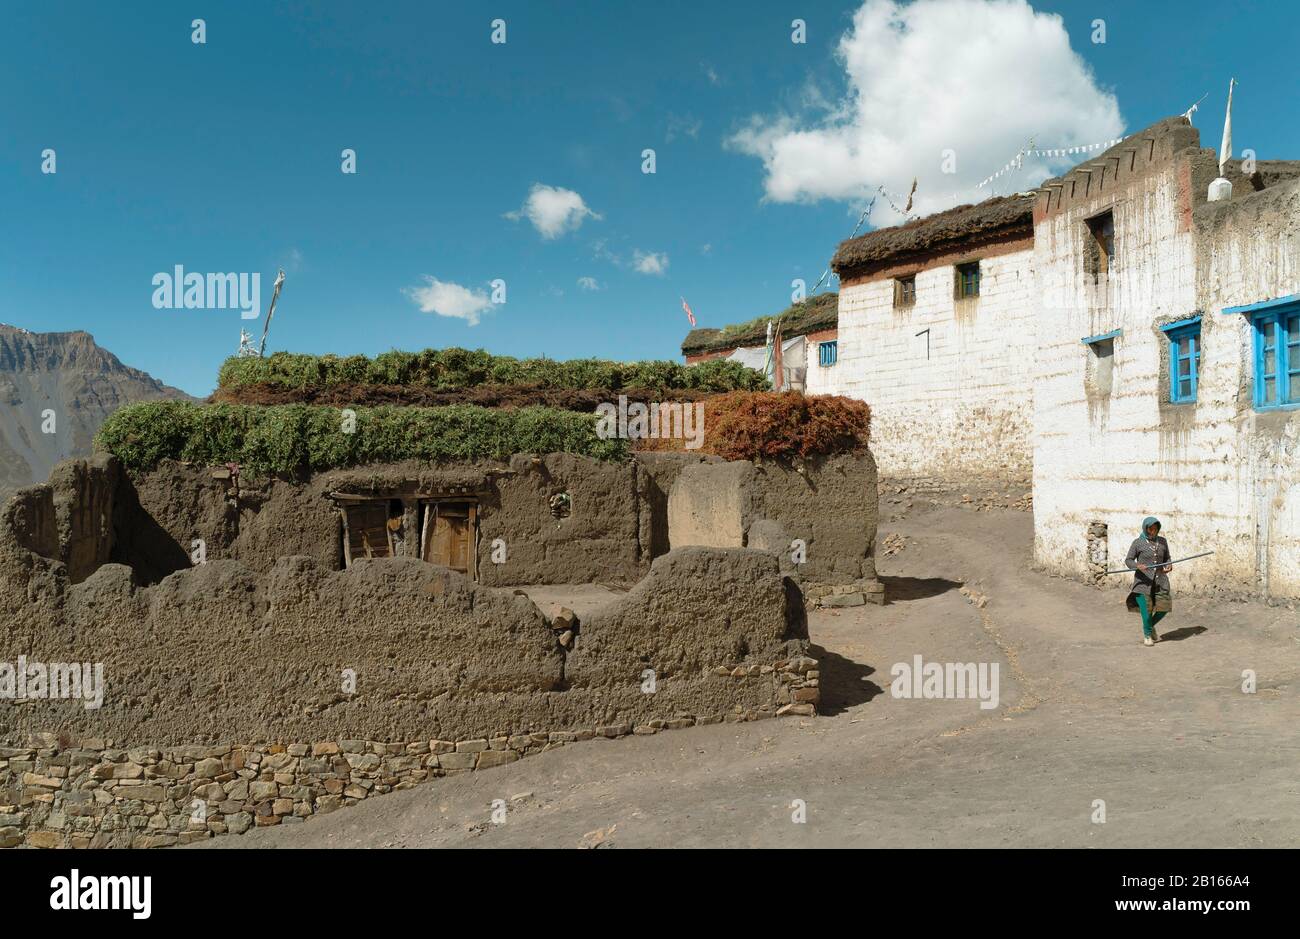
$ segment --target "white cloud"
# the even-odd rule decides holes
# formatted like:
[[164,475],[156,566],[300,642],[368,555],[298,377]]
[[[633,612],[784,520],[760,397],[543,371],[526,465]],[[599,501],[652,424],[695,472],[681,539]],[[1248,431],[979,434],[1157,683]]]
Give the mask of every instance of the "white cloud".
[[[1002,167],[1033,136],[1036,146],[1057,147],[1098,143],[1121,135],[1123,125],[1115,95],[1100,88],[1085,61],[1071,49],[1061,16],[1036,12],[1023,0],[922,0],[906,5],[890,0],[866,0],[838,45],[837,56],[846,73],[848,92],[838,103],[821,102],[821,118],[810,123],[787,115],[757,116],[727,141],[730,147],[762,159],[765,170],[765,199],[776,203],[835,199],[863,203],[879,185],[904,199],[915,177],[919,182],[913,212],[923,214],[995,195],[993,186],[978,190],[975,185]],[[1072,158],[1030,158],[1022,170],[999,179],[999,192],[1028,188],[1072,163]],[[874,224],[896,224],[901,220],[882,198],[873,212]],[[955,151],[956,173],[942,172],[945,150]],[[812,89],[804,89],[805,104],[816,97]]]
[[666,253],[646,252],[636,249],[633,256],[633,268],[640,273],[661,276],[665,273],[669,265],[669,259]]
[[426,286],[405,288],[403,292],[419,306],[421,312],[465,320],[470,327],[479,324],[481,314],[492,305],[488,295],[482,291],[476,291],[454,283],[441,281],[434,277],[425,275]]
[[514,220],[527,217],[544,239],[552,240],[568,232],[577,230],[587,217],[599,220],[603,217],[590,209],[580,194],[572,190],[535,183],[520,210],[506,213],[505,217]]
[[617,267],[625,269],[629,268],[640,273],[659,276],[665,274],[669,266],[669,256],[664,252],[647,252],[634,248],[630,259],[626,256],[609,248],[607,243],[603,238],[592,243],[593,258],[613,264]]
[[679,136],[685,136],[696,140],[702,127],[702,121],[689,115],[681,116],[671,113],[667,117],[664,139],[666,143],[671,143]]
[[619,254],[608,247],[608,242],[604,239],[598,239],[592,243],[592,252],[595,259],[608,262],[618,266],[623,266],[623,261]]
[[598,281],[593,277],[588,276],[578,277],[577,283],[580,288],[586,291],[600,291],[602,288]]

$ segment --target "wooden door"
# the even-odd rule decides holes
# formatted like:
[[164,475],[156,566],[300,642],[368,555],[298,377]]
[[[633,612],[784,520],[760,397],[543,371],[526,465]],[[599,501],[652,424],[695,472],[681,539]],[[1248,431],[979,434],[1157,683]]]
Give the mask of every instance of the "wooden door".
[[471,575],[474,567],[474,535],[476,507],[466,503],[433,503],[428,506],[425,527],[423,560],[440,565]]

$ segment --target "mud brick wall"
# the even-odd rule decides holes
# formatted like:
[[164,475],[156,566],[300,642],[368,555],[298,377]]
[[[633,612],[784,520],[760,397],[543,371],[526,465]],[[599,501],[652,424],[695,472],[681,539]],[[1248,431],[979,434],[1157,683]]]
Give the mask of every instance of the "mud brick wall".
[[[203,539],[209,559],[233,559],[257,571],[268,571],[279,557],[304,555],[333,570],[343,566],[340,515],[328,494],[335,491],[380,495],[402,489],[423,497],[464,487],[479,500],[478,572],[482,583],[500,586],[601,581],[631,583],[646,575],[652,555],[641,537],[643,511],[636,463],[612,463],[566,454],[513,457],[510,461],[428,466],[414,461],[335,471],[300,480],[240,478],[237,482],[214,478],[211,468],[166,462],[154,471],[132,477],[119,490],[114,527],[119,534],[112,560],[134,568],[142,580],[153,581],[188,566],[192,540]],[[562,492],[570,496],[572,511],[559,519],[551,511],[550,498]],[[500,537],[508,545],[507,562],[492,564],[492,542]]]
[[101,456],[86,460],[69,460],[56,464],[47,483],[21,489],[11,497],[4,509],[6,541],[12,547],[25,549],[44,558],[64,563],[69,580],[74,583],[82,581],[111,558],[114,545],[113,511],[121,476],[119,462],[113,457]]
[[[108,562],[75,584],[60,554],[54,490],[46,486],[23,490],[0,514],[0,662],[102,663],[105,695],[98,709],[75,699],[0,700],[0,845],[160,845],[306,817],[445,773],[487,768],[561,744],[714,722],[811,713],[820,696],[798,587],[781,573],[776,555],[745,549],[685,548],[657,558],[646,577],[619,600],[579,621],[567,648],[529,598],[411,558],[360,561],[336,571],[307,556],[283,557],[263,572],[229,559],[211,560],[142,586],[128,566]],[[196,798],[205,806],[201,825],[190,822]]]
[[682,468],[668,499],[669,536],[673,546],[697,544],[711,546],[755,545],[787,558],[791,540],[801,539],[807,544],[806,561],[798,566],[797,574],[805,584],[875,584],[874,545],[878,521],[878,486],[876,465],[870,453],[814,459],[796,464],[784,461],[744,462],[704,462]]
[[[212,561],[145,588],[134,586],[128,568],[107,564],[81,584],[67,584],[65,568],[19,568],[0,582],[0,662],[103,663],[106,689],[102,707],[88,710],[80,700],[41,700],[17,707],[0,700],[0,730],[24,734],[53,730],[161,747],[205,742],[339,739],[408,740],[423,737],[475,737],[663,717],[665,711],[721,712],[735,704],[756,708],[772,700],[773,689],[719,687],[705,680],[705,671],[725,661],[769,662],[803,652],[807,635],[775,557],[760,551],[693,549],[672,552],[657,560],[650,575],[620,600],[581,621],[571,649],[562,648],[545,617],[527,597],[475,584],[457,573],[412,559],[359,561],[346,571],[326,571],[307,558],[283,558],[265,575],[231,561]],[[658,673],[656,694],[641,693],[642,671]],[[348,669],[355,678],[355,690],[343,687]]]
[[[111,456],[97,460],[93,476],[81,460],[60,467],[60,531],[72,511],[100,518],[107,503],[113,516],[109,544],[77,539],[86,555],[73,565],[74,581],[85,579],[105,557],[130,568],[141,583],[156,583],[170,573],[190,568],[193,541],[202,539],[208,560],[236,560],[256,572],[268,572],[282,556],[303,556],[332,571],[343,567],[340,514],[330,492],[379,497],[399,490],[422,498],[458,489],[473,493],[479,503],[478,574],[481,583],[497,586],[599,582],[632,585],[648,573],[652,560],[667,552],[673,544],[742,547],[752,521],[768,517],[811,545],[803,576],[830,583],[875,579],[871,553],[877,518],[876,470],[871,454],[844,455],[801,462],[733,462],[679,453],[646,453],[624,464],[564,454],[513,457],[510,461],[430,466],[412,462],[334,471],[303,480],[216,479],[212,469],[167,461],[153,472],[131,476],[120,472]],[[671,518],[674,503],[699,516],[702,499],[731,498],[731,519],[699,518],[690,526]],[[572,510],[562,518],[551,512],[551,497],[567,493]],[[493,563],[493,545],[499,538],[507,547],[505,563]],[[76,485],[89,477],[95,486]]]
[[[626,595],[575,623],[566,621],[564,646],[542,611],[520,592],[494,588],[414,558],[359,560],[343,571],[326,555],[337,546],[335,510],[316,512],[333,486],[387,485],[397,478],[442,486],[480,468],[382,468],[365,477],[332,475],[301,486],[275,480],[249,488],[179,464],[142,481],[127,478],[111,458],[63,464],[47,484],[22,490],[0,511],[0,663],[92,663],[103,666],[103,704],[89,708],[79,699],[0,697],[0,846],[166,845],[310,817],[446,773],[485,769],[560,745],[723,721],[814,714],[820,693],[816,662],[809,657],[803,594],[776,554],[743,548],[684,547],[661,555]],[[573,487],[575,512],[584,500],[578,478],[605,480],[610,497],[634,507],[648,474],[634,464],[593,470],[564,457],[499,466],[512,486],[543,497],[554,482]],[[692,459],[657,461],[655,483],[672,489]],[[185,549],[191,535],[210,538],[207,562],[191,567]],[[308,553],[266,558],[283,543]],[[632,545],[645,522],[632,511]],[[331,546],[313,556],[317,537]]]
[[37,557],[53,559],[58,557],[60,551],[58,529],[54,504],[54,491],[47,483],[20,490],[10,498],[4,509],[4,537],[7,544],[17,550],[13,553],[18,557],[28,556],[33,560]]
[[113,546],[113,506],[121,475],[117,459],[102,456],[87,460],[70,460],[58,464],[51,473],[50,481],[59,545],[59,557],[67,567],[70,580],[75,583],[82,581],[110,559]]
[[643,548],[654,559],[670,550],[670,536],[668,515],[670,493],[685,467],[707,462],[722,462],[719,457],[682,452],[660,451],[645,451],[634,454],[637,467],[638,493],[641,505],[639,538]]

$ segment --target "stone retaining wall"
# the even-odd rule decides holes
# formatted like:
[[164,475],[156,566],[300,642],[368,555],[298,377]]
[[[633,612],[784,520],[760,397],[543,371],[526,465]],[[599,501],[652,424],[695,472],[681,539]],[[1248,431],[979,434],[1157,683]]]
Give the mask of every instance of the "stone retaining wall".
[[802,656],[765,665],[724,665],[708,670],[712,680],[766,684],[773,705],[704,715],[677,712],[673,717],[560,731],[507,734],[476,739],[387,742],[343,739],[308,743],[126,748],[102,739],[73,740],[66,734],[36,733],[19,745],[0,746],[0,847],[140,848],[182,845],[223,834],[241,834],[254,827],[300,823],[381,794],[400,790],[437,777],[495,767],[576,742],[658,732],[726,721],[749,721],[781,716],[812,716],[821,697],[817,661]]

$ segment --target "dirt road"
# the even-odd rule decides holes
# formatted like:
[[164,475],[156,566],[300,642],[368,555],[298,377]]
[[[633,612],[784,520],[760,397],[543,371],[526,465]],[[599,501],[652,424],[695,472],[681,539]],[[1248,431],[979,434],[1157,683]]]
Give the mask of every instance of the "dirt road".
[[[580,847],[659,847],[1294,846],[1300,843],[1300,614],[1293,608],[1179,598],[1163,642],[1142,647],[1139,621],[1123,610],[1123,577],[1107,592],[1030,571],[1031,517],[1025,512],[918,505],[899,520],[882,523],[880,536],[898,535],[903,548],[878,562],[891,601],[886,605],[815,614],[809,623],[824,682],[822,717],[723,725],[570,746],[497,769],[441,779],[300,824],[211,840],[201,847]],[[981,710],[978,701],[896,698],[889,692],[892,666],[920,654],[925,662],[999,664],[998,708]],[[1258,674],[1255,694],[1241,690],[1245,668]],[[492,802],[508,805],[503,824],[492,821]],[[806,822],[795,823],[796,799],[806,805]],[[989,597],[982,609],[961,591]]]

